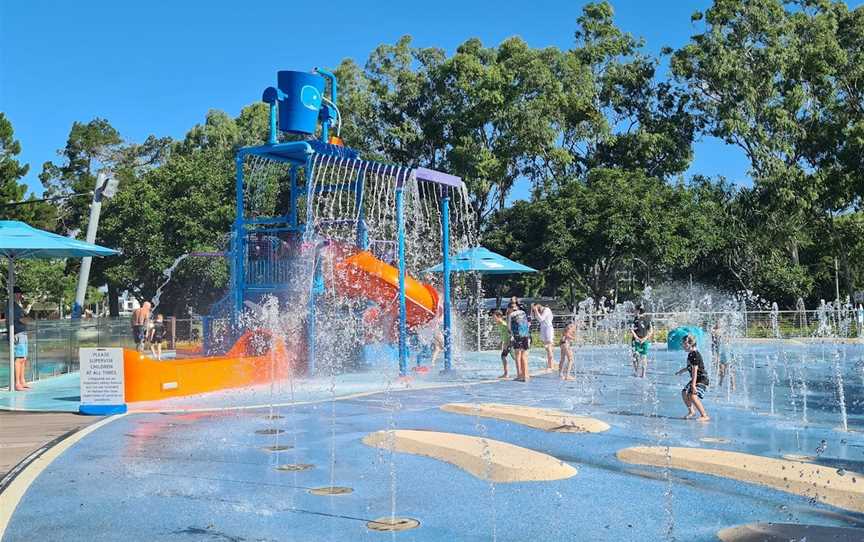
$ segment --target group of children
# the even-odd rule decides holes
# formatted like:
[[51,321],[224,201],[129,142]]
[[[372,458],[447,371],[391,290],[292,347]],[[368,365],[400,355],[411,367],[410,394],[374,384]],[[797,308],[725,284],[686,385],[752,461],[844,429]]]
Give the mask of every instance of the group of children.
[[[529,316],[517,298],[512,297],[505,312],[498,310],[492,312],[501,341],[501,358],[503,372],[500,378],[509,378],[509,356],[514,358],[517,373],[515,381],[526,382],[530,379],[527,366],[527,353],[531,342]],[[698,421],[711,420],[701,402],[710,383],[695,335],[686,335],[682,345],[687,355],[687,365],[674,374],[689,373],[690,378],[680,393],[687,410],[686,420],[699,414]],[[634,376],[645,378],[649,352],[653,331],[652,322],[640,304],[636,309],[636,314],[631,327],[631,345]],[[560,348],[559,379],[568,380],[573,379],[574,361],[573,346],[577,339],[578,326],[571,322],[565,328],[558,344]],[[531,307],[531,315],[540,323],[540,337],[547,354],[547,368],[552,370],[552,345],[554,338],[551,309],[534,303]],[[721,381],[729,369],[725,354],[721,352],[719,329],[716,324],[712,330],[712,353],[719,368]]]
[[[529,316],[517,298],[513,296],[504,314],[499,309],[492,312],[501,341],[501,357],[503,372],[500,378],[509,378],[508,357],[514,357],[517,375],[515,381],[526,382],[530,380],[527,365],[527,353],[531,341]],[[554,339],[553,316],[550,308],[539,304],[531,304],[531,316],[538,321],[540,326],[540,338],[547,355],[547,370],[553,369],[553,345]],[[558,344],[561,350],[561,356],[559,364],[559,378],[568,380],[572,378],[574,357],[573,352],[577,329],[576,324],[572,323],[566,327]]]

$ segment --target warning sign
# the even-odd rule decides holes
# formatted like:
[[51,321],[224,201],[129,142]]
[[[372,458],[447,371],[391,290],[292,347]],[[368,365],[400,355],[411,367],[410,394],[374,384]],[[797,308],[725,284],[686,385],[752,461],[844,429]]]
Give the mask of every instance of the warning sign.
[[123,348],[79,348],[80,368],[80,399],[82,405],[120,405],[125,404]]

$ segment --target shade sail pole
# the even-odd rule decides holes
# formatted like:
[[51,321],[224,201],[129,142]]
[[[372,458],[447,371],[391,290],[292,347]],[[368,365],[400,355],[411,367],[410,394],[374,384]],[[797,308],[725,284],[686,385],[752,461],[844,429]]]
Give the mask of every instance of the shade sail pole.
[[9,346],[9,392],[15,391],[14,341],[14,288],[15,278],[14,257],[8,256],[8,263],[7,294],[8,303],[6,317]]

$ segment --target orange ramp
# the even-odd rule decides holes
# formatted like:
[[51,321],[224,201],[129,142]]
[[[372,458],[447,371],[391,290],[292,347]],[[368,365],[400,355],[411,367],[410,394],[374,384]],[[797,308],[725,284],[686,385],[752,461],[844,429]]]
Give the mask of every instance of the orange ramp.
[[[127,403],[157,400],[267,383],[274,379],[287,378],[296,363],[296,356],[290,353],[283,341],[265,330],[246,331],[227,354],[219,356],[158,361],[144,356],[135,350],[124,349],[125,394]],[[291,348],[295,353],[298,348]]]

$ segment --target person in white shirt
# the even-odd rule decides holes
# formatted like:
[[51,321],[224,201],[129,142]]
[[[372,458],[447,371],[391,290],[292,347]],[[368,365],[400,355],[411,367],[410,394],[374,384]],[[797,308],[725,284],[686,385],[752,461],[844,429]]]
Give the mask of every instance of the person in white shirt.
[[553,369],[553,347],[554,339],[553,316],[551,309],[549,307],[534,303],[532,306],[532,315],[539,321],[540,327],[540,338],[546,352],[547,360],[547,369]]

